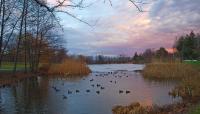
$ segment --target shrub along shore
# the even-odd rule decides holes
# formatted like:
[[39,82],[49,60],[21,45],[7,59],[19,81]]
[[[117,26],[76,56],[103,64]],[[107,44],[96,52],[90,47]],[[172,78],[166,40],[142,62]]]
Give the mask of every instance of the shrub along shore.
[[[144,77],[144,78],[156,80],[176,80],[180,81],[180,84],[173,89],[173,90],[169,92],[169,95],[171,95],[174,97],[181,97],[182,101],[176,104],[169,105],[163,106],[142,106],[138,103],[134,103],[128,106],[117,106],[113,108],[113,113],[116,114],[183,114],[188,113],[190,112],[190,108],[195,106],[195,105],[199,103],[200,99],[200,72],[198,66],[184,63],[176,62],[169,62],[165,63],[161,62],[155,62],[153,63],[147,64],[142,73]],[[198,114],[195,112],[199,112],[198,107],[197,105],[197,111],[191,111],[191,114]]]

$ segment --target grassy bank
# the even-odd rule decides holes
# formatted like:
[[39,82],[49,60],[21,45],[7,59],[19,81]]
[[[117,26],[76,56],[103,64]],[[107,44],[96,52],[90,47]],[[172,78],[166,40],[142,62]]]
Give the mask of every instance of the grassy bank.
[[[90,70],[85,63],[85,62],[79,60],[69,59],[68,59],[63,62],[64,63],[57,64],[53,64],[49,65],[45,64],[41,65],[39,72],[40,76],[69,76],[86,75],[90,73]],[[0,86],[9,85],[13,84],[14,83],[29,77],[36,76],[37,74],[28,73],[24,73],[24,64],[22,63],[17,66],[18,71],[14,76],[12,71],[14,64],[10,62],[10,63],[7,62],[6,64],[5,61],[2,65],[2,67],[0,70]]]
[[[125,106],[118,106],[113,109],[113,113],[116,114],[181,114],[187,112],[189,112],[190,107],[192,107],[200,101],[200,71],[197,66],[199,65],[192,63],[180,63],[176,62],[166,63],[154,62],[156,63],[147,64],[143,71],[143,75],[146,79],[161,80],[179,80],[180,84],[172,90],[169,94],[175,97],[180,96],[178,97],[182,97],[183,101],[178,104],[175,104],[162,107],[156,107],[152,106],[152,107],[137,106],[133,105]],[[190,114],[199,114],[200,109],[198,105],[193,112],[192,110]]]
[[[14,67],[14,62],[3,62],[2,65],[1,69],[0,67],[0,72],[12,72],[12,71]],[[26,68],[25,67],[24,63],[18,63],[17,66],[17,71],[22,71]],[[27,66],[28,68],[28,65]]]

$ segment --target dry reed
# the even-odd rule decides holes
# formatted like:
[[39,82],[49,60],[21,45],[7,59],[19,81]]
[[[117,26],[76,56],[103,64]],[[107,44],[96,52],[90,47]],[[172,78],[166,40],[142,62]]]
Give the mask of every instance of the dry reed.
[[83,61],[71,59],[66,59],[65,61],[59,64],[53,64],[49,66],[47,66],[49,67],[45,69],[45,67],[43,68],[41,68],[47,70],[47,74],[50,75],[61,75],[65,76],[72,75],[86,75],[90,73],[91,72],[86,63]]
[[160,107],[155,105],[156,106],[143,106],[138,103],[132,103],[131,105],[127,106],[118,106],[114,107],[112,111],[113,113],[114,114],[183,114],[188,111],[189,104],[184,103],[180,103],[174,104],[163,106]]
[[183,79],[184,77],[188,77],[197,75],[200,72],[192,66],[188,64],[179,63],[179,62],[163,63],[158,62],[156,63],[147,64],[143,71],[143,75],[145,78],[162,79]]

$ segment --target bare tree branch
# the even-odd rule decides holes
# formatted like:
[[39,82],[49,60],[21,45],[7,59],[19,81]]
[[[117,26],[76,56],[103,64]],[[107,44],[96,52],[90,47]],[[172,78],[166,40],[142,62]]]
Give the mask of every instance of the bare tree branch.
[[85,21],[81,19],[67,11],[55,11],[58,12],[65,13],[72,17],[73,18],[79,21],[88,25],[92,27],[93,26],[95,25],[92,25]]
[[[41,7],[45,7],[48,11],[53,13],[54,12],[61,12],[66,14],[77,20],[90,26],[94,26],[90,24],[89,23],[79,18],[73,14],[72,14],[69,12],[65,10],[59,10],[60,7],[65,7],[80,8],[85,8],[91,6],[93,3],[86,6],[83,5],[84,0],[82,0],[77,3],[75,3],[71,0],[68,0],[72,3],[74,4],[64,4],[68,1],[66,0],[59,0],[57,1],[57,5],[50,7],[45,3],[40,0],[35,0],[35,2],[39,4]],[[138,11],[143,12],[144,12],[138,5],[136,1],[132,0],[128,0],[137,8]],[[112,1],[113,0],[108,0],[111,6],[113,6]],[[106,0],[104,0],[105,3]]]
[[136,3],[134,0],[128,0],[139,10],[137,11],[144,12]]

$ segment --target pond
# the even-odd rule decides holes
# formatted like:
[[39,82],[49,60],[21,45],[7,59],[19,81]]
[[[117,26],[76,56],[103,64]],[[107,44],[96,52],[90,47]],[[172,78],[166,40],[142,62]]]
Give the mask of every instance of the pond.
[[176,81],[159,82],[147,80],[142,77],[140,73],[133,71],[136,70],[142,70],[145,65],[127,64],[116,64],[112,65],[89,65],[92,71],[92,73],[88,76],[79,77],[73,78],[70,77],[66,78],[57,78],[37,77],[29,79],[24,80],[12,86],[0,88],[0,112],[3,114],[112,114],[112,110],[113,106],[120,105],[128,105],[134,102],[139,102],[143,105],[164,105],[174,103],[179,101],[181,99],[177,98],[175,99],[168,95],[168,92],[176,85]]

